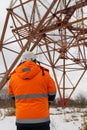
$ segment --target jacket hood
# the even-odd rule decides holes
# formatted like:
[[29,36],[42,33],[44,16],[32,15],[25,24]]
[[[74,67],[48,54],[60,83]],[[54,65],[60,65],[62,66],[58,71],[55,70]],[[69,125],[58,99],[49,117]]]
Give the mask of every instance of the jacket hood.
[[27,61],[23,63],[19,66],[17,67],[15,71],[18,76],[23,79],[30,79],[36,76],[40,71],[40,66],[33,62],[29,60],[30,61]]

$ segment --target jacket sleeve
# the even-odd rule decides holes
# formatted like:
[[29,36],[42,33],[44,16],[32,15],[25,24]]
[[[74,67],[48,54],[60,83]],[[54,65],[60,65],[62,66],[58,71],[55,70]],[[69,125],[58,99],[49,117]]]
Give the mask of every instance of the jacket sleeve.
[[11,84],[11,78],[8,85],[8,93],[9,97],[13,98],[14,100],[14,95]]
[[54,101],[56,94],[56,86],[54,81],[49,74],[49,79],[48,92],[48,100],[49,102]]

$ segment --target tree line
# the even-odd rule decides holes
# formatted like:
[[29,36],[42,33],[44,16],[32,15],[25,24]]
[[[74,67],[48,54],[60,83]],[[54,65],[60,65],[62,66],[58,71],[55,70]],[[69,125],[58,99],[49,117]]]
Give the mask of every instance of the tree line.
[[[6,108],[11,107],[15,107],[14,100],[13,100],[10,98],[9,97],[7,91],[7,87],[5,87],[1,90],[0,91],[0,108]],[[82,94],[78,94],[74,99],[70,99],[70,100],[67,106],[70,107],[87,107],[87,98]],[[52,108],[53,106],[56,107],[61,107],[61,103],[59,98],[54,99],[56,100],[51,104]]]

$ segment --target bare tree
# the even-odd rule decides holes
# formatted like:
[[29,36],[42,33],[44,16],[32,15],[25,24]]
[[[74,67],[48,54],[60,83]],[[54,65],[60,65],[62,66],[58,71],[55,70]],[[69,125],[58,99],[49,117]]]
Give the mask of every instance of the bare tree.
[[76,98],[75,100],[76,104],[82,107],[86,106],[87,105],[87,101],[86,97],[82,94],[79,94]]

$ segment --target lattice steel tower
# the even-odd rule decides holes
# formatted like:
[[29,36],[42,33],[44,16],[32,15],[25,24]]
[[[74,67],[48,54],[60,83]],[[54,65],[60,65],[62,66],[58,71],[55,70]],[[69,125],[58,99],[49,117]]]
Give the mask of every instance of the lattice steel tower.
[[87,0],[12,0],[10,4],[9,8],[7,8],[7,14],[6,18],[2,32],[0,43],[0,88],[2,88],[7,82],[8,81],[10,72],[17,66],[20,61],[21,56],[22,54],[25,50],[29,50],[33,52],[37,55],[37,59],[40,61],[43,66],[45,66],[50,69],[51,73],[54,78],[56,82],[58,93],[59,96],[61,101],[62,107],[65,107],[69,101],[73,93],[77,87],[79,83],[84,76],[86,72],[87,68],[87,8]]

